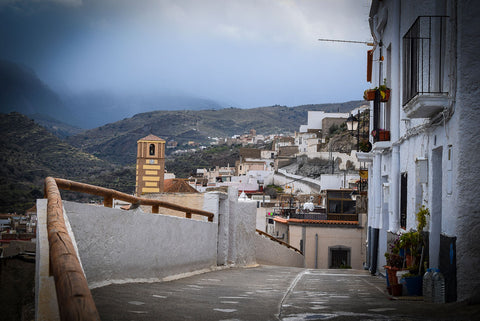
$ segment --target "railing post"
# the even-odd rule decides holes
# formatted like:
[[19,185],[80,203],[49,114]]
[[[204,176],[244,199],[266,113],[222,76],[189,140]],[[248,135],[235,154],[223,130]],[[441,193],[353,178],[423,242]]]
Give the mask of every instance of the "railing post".
[[113,206],[113,197],[110,195],[106,195],[104,198],[104,207],[107,207],[112,208]]
[[190,212],[186,212],[186,218],[187,218],[191,219],[192,217],[192,213]]
[[158,214],[159,212],[159,205],[152,205],[152,213]]

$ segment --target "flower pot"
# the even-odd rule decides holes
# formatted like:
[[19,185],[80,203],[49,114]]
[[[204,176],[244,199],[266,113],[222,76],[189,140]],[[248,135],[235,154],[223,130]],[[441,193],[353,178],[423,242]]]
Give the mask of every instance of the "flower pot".
[[403,288],[402,284],[396,284],[391,286],[392,295],[395,296],[401,296],[402,294],[402,288]]
[[387,291],[389,295],[392,295],[392,287],[391,286],[387,286]]
[[398,284],[398,280],[396,276],[396,272],[398,271],[398,268],[397,268],[386,266],[386,270],[388,279],[387,282],[390,286]]
[[380,101],[383,102],[388,102],[388,101],[390,97],[390,91],[392,90],[388,89],[382,92],[384,92],[384,97],[381,96]]
[[364,99],[368,101],[373,101],[375,98],[375,90],[371,89],[367,90],[365,90],[364,93]]
[[402,278],[402,283],[406,285],[407,292],[409,296],[421,296],[422,294],[422,284],[423,278],[420,274],[419,276],[415,276],[405,277]]
[[[369,89],[364,91],[364,99],[368,101],[373,101],[375,98],[375,94],[376,90],[372,89]],[[389,89],[387,89],[380,92],[380,101],[383,102],[388,102],[390,95],[391,90]],[[383,96],[382,94],[383,92]]]
[[385,131],[379,131],[378,134],[378,141],[390,141],[390,131],[383,130]]
[[407,254],[406,257],[406,266],[409,267],[413,265],[413,256],[411,254]]

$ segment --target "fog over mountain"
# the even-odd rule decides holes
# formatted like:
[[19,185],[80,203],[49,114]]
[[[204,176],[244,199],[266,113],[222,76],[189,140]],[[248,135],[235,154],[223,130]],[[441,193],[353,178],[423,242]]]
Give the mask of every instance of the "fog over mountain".
[[227,106],[214,101],[207,99],[178,94],[161,94],[139,95],[115,94],[105,91],[90,91],[79,94],[72,94],[67,92],[59,93],[54,91],[38,77],[34,70],[26,66],[0,59],[0,113],[9,113],[15,111],[31,117],[31,118],[44,121],[46,116],[76,127],[87,129],[93,128],[144,112],[159,110],[188,110],[219,109]]
[[61,96],[64,103],[73,111],[74,117],[70,122],[75,125],[84,128],[92,128],[133,116],[139,113],[160,110],[191,110],[218,109],[226,107],[217,102],[207,99],[171,94],[144,95],[129,95],[115,94],[104,91],[90,91],[79,94],[70,94],[66,93]]
[[138,97],[142,98],[141,105],[149,110],[156,108],[210,108],[211,103],[242,108],[277,105],[296,106],[315,103],[332,103],[361,99],[364,90],[369,86],[366,82],[366,52],[368,47],[363,44],[320,42],[319,38],[371,41],[368,18],[370,0],[228,0],[141,0],[50,0],[42,1],[20,0],[0,1],[0,59],[21,63],[33,69],[41,80],[62,98],[68,109],[82,109],[80,116],[91,117],[89,110],[99,113],[99,106],[91,103],[91,96],[97,96],[98,92],[113,96],[105,100],[108,114],[125,116],[125,108],[136,112]]

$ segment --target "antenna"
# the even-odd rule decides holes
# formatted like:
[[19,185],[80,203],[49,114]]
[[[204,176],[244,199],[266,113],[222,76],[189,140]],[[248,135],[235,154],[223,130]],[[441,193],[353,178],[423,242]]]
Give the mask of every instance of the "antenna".
[[352,43],[365,44],[368,46],[375,46],[374,42],[359,41],[347,40],[329,39],[325,39],[321,38],[317,40],[319,41],[334,42]]

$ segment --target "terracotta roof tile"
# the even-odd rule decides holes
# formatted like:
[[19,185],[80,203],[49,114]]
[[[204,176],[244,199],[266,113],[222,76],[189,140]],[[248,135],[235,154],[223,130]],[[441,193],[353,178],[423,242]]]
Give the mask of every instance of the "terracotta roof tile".
[[139,139],[139,141],[161,141],[165,142],[165,141],[157,136],[153,135],[154,134],[149,134],[149,135],[143,138]]
[[275,221],[282,223],[288,224],[289,223],[307,223],[312,224],[333,225],[357,225],[360,223],[357,221],[333,220],[325,220],[303,219],[294,219],[296,218],[287,219],[279,217],[275,217],[274,220]]
[[198,193],[198,191],[187,183],[185,179],[180,179],[174,178],[176,179],[165,179],[164,182],[164,192],[167,193]]

